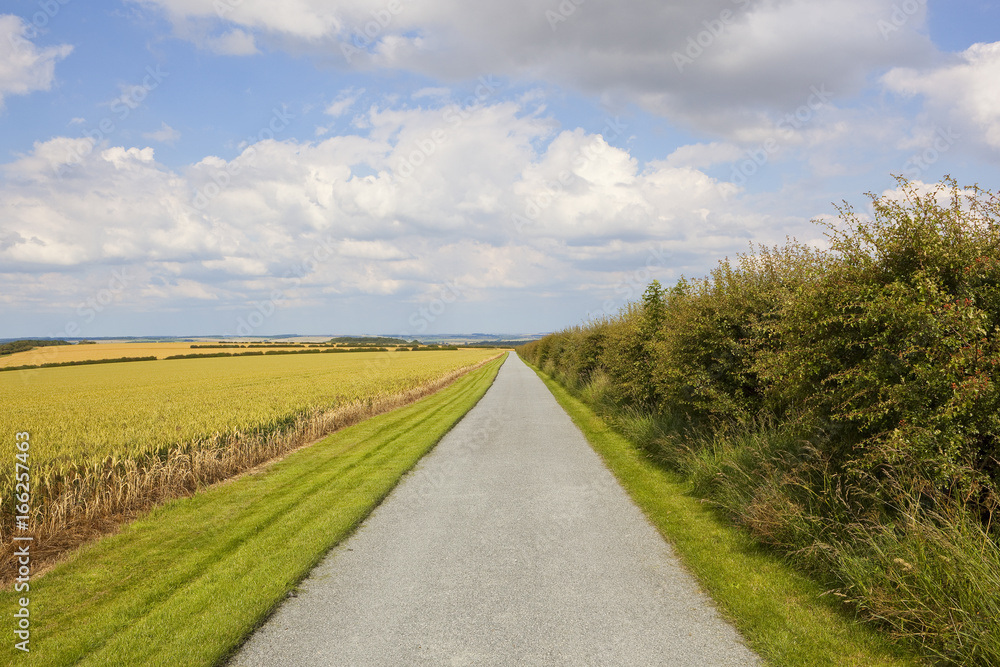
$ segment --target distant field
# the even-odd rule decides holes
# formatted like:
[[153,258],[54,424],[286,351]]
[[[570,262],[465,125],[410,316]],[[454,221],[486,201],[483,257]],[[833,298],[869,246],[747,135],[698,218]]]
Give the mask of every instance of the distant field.
[[[359,352],[348,354],[306,354],[166,360],[60,367],[0,373],[0,434],[11,444],[15,433],[30,432],[31,526],[39,540],[55,548],[62,536],[69,540],[98,525],[106,518],[130,513],[236,474],[344,426],[396,407],[438,388],[461,369],[471,367],[499,354],[494,350],[467,349],[409,353]],[[0,565],[11,557],[5,538],[14,527],[14,465],[0,467],[0,543]],[[156,344],[160,354],[189,352],[186,344]],[[116,345],[115,357],[128,347],[130,356],[143,345]]]
[[[0,663],[11,665],[218,665],[258,625],[330,547],[344,538],[389,492],[403,474],[444,435],[489,388],[502,360],[497,360],[416,403],[341,430],[312,447],[296,451],[277,464],[161,508],[117,534],[74,553],[44,577],[31,576],[31,655],[25,658],[15,648],[11,629],[18,600],[27,594],[0,586],[0,607],[6,616],[5,641],[0,647]],[[34,562],[37,541],[30,547]]]
[[[251,348],[215,349],[191,349],[193,344],[188,342],[152,343],[103,343],[79,345],[67,345],[39,348],[0,357],[0,368],[16,366],[34,365],[120,358],[125,357],[145,357],[154,356],[160,359],[179,354],[223,352],[238,352],[255,351]],[[280,346],[276,345],[267,349],[286,349]],[[212,343],[194,343],[194,345],[206,345]],[[303,349],[297,346],[288,349]]]
[[[42,369],[23,376],[20,372],[0,373],[0,393],[3,409],[0,413],[0,433],[30,431],[35,464],[54,461],[75,462],[96,457],[140,455],[219,433],[269,428],[277,421],[318,408],[327,408],[351,401],[406,391],[463,366],[474,364],[497,353],[487,350],[458,350],[409,355],[378,353],[291,355],[158,361]],[[163,356],[190,351],[187,344],[156,344]],[[91,345],[60,349],[111,347],[119,350],[133,346],[126,345]],[[154,346],[134,345],[152,353]]]

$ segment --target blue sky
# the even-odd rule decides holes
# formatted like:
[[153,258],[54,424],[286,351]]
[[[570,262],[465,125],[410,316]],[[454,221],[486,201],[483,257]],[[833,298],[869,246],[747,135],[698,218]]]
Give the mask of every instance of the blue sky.
[[893,191],[895,173],[931,185],[945,175],[996,189],[1000,151],[1000,2],[893,0],[687,0],[680,2],[565,0],[495,3],[293,0],[276,5],[260,0],[7,0],[0,10],[0,296],[0,336],[228,335],[549,331],[614,312],[651,280],[706,275],[720,258],[789,237],[822,246],[822,231],[809,220],[836,214],[832,204],[846,199],[865,211],[865,192]]

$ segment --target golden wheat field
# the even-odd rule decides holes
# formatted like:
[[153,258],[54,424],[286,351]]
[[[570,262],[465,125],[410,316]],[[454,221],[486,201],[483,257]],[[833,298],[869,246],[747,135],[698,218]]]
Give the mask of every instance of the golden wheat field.
[[[19,370],[0,373],[0,430],[12,444],[14,433],[30,432],[30,507],[27,525],[43,558],[56,558],[59,553],[109,530],[122,521],[157,504],[249,470],[338,429],[416,400],[448,384],[467,370],[501,354],[494,350],[467,349],[414,352],[371,352],[178,359]],[[3,539],[15,528],[13,465],[0,472],[0,565],[12,563],[14,543]]]
[[[49,363],[59,363],[111,359],[126,357],[155,357],[159,359],[181,354],[224,352],[241,352],[252,351],[245,349],[192,349],[193,342],[135,342],[133,343],[103,343],[79,345],[64,345],[41,347],[0,357],[0,368],[23,366],[36,366]],[[274,346],[267,349],[282,349],[282,346]],[[193,343],[204,345],[210,343]]]
[[447,385],[467,370],[501,354],[494,350],[465,349],[416,352],[359,352],[348,354],[305,354],[163,360],[17,370],[0,373],[0,431],[13,448],[14,434],[30,433],[30,450],[25,458],[31,479],[20,481],[18,492],[30,488],[29,504],[15,506],[14,465],[0,471],[0,566],[13,564],[15,542],[4,539],[15,529],[32,533],[34,554],[45,562],[160,503],[252,469],[348,425],[408,403]]
[[316,409],[406,391],[461,367],[472,365],[497,353],[488,349],[412,353],[375,353],[287,355],[170,360],[41,369],[0,373],[0,433],[31,432],[33,463],[78,463],[84,460],[109,456],[138,457],[215,434],[268,429],[275,423]]

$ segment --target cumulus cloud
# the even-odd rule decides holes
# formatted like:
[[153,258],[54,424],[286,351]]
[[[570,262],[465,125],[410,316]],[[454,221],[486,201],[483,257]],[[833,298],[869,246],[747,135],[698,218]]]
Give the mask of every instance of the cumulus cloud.
[[335,100],[328,105],[325,109],[325,113],[335,118],[337,118],[343,115],[352,108],[365,91],[364,89],[357,90],[350,88],[340,93]]
[[234,29],[217,36],[207,37],[205,43],[210,50],[221,55],[245,56],[259,53],[253,35],[241,29]]
[[635,0],[613,3],[539,3],[526,0],[471,6],[458,0],[424,3],[361,0],[349,4],[318,0],[297,0],[273,13],[265,0],[245,0],[223,12],[185,0],[141,0],[145,5],[159,7],[177,25],[234,26],[273,41],[276,47],[318,55],[343,67],[406,69],[445,79],[473,79],[485,73],[541,79],[642,106],[658,114],[717,135],[753,141],[739,135],[772,125],[776,118],[803,105],[814,87],[825,86],[841,99],[862,90],[871,71],[897,66],[923,66],[936,54],[933,45],[921,31],[927,17],[922,5],[900,19],[896,0],[767,1],[739,0],[686,0],[666,4]]
[[[965,51],[950,58],[944,64],[923,69],[911,68],[894,68],[881,79],[889,90],[905,96],[923,95],[931,112],[941,122],[953,122],[972,135],[978,137],[993,149],[1000,149],[1000,90],[996,83],[1000,78],[1000,42],[974,44]],[[935,130],[928,130],[928,134],[933,135]]]
[[166,122],[162,122],[159,130],[142,134],[143,138],[153,141],[168,144],[174,144],[181,136],[180,132],[170,126]]
[[687,145],[675,149],[665,160],[666,164],[676,167],[683,167],[704,168],[720,163],[732,162],[743,157],[743,152],[738,146],[728,143],[711,142]]
[[4,104],[4,98],[9,95],[24,95],[34,91],[50,89],[54,80],[56,63],[69,55],[74,47],[67,45],[62,45],[40,49],[28,38],[31,33],[30,26],[14,15],[0,15],[0,110]]
[[129,293],[136,306],[180,307],[183,303],[212,302],[225,309],[282,295],[283,304],[316,307],[332,296],[387,295],[413,303],[431,297],[451,281],[462,285],[464,300],[487,299],[505,290],[610,290],[657,251],[662,271],[698,271],[721,253],[744,249],[748,235],[765,223],[727,200],[719,183],[683,160],[639,163],[631,154],[582,129],[554,131],[552,121],[512,101],[426,108],[369,108],[362,116],[364,128],[317,142],[261,140],[229,160],[212,155],[176,170],[158,163],[152,147],[106,145],[63,137],[36,143],[32,151],[3,166],[8,179],[0,182],[0,262],[35,276],[127,267],[143,287]]

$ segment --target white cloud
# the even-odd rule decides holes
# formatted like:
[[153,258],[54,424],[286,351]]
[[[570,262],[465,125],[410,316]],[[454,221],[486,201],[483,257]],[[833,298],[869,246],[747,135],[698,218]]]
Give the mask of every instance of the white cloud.
[[0,110],[4,104],[4,98],[9,95],[24,95],[34,91],[50,89],[54,80],[56,63],[69,55],[74,48],[69,45],[62,45],[40,49],[26,37],[31,33],[28,25],[16,16],[7,14],[0,16]]
[[444,87],[426,87],[414,92],[411,96],[412,98],[417,99],[427,97],[439,100],[448,100],[451,96],[451,89]]
[[206,38],[205,44],[212,51],[221,55],[243,56],[259,54],[253,35],[241,29],[233,29],[219,36]]
[[[587,285],[614,286],[623,274],[645,264],[650,248],[670,247],[672,271],[700,272],[721,253],[739,250],[766,221],[725,200],[719,183],[689,164],[668,161],[640,164],[625,150],[611,146],[600,136],[577,129],[553,133],[552,122],[509,100],[462,110],[458,107],[368,109],[364,130],[315,142],[262,140],[231,160],[211,156],[175,171],[157,162],[152,147],[94,145],[89,139],[55,138],[2,167],[18,181],[0,181],[0,262],[33,275],[127,265],[145,287],[130,293],[136,307],[181,307],[185,300],[217,302],[222,309],[262,299],[279,289],[290,304],[315,307],[328,298],[372,294],[419,300],[454,279],[465,287],[467,299],[486,299],[497,290],[576,291]],[[307,261],[320,248],[323,261]]]
[[710,142],[681,146],[668,155],[665,161],[667,165],[674,167],[682,167],[703,168],[712,166],[719,163],[731,162],[744,157],[744,151],[734,144],[726,143]]
[[356,90],[352,88],[341,92],[336,99],[326,107],[325,113],[335,118],[342,116],[353,106],[365,91],[364,89]]
[[174,144],[181,136],[180,132],[169,126],[166,122],[162,122],[160,129],[153,132],[145,133],[141,136],[149,140],[169,144]]
[[[295,0],[276,13],[265,0],[245,0],[219,16],[206,5],[185,0],[141,0],[144,4],[161,8],[180,31],[202,36],[210,27],[192,32],[191,23],[214,27],[221,20],[295,53],[311,53],[350,69],[382,68],[411,70],[444,80],[473,79],[484,74],[544,80],[623,102],[635,102],[652,111],[701,130],[741,141],[757,141],[742,135],[772,126],[777,118],[805,103],[813,87],[825,86],[842,100],[865,88],[870,72],[896,66],[923,66],[937,53],[925,34],[926,8],[921,3],[899,23],[897,0],[793,0],[753,2],[749,0],[684,0],[668,3],[628,0],[615,3],[540,3],[524,0],[477,6],[474,12],[458,0],[424,3],[401,2],[390,12],[384,0],[337,3],[326,0]],[[879,26],[887,20],[901,24],[889,35]]]
[[[908,68],[894,68],[881,79],[889,90],[905,96],[925,95],[930,111],[944,122],[952,122],[982,138],[985,143],[994,149],[1000,149],[1000,85],[1000,42],[975,44],[945,64],[924,69]],[[923,131],[932,138],[934,129]]]

